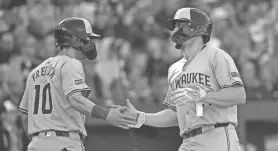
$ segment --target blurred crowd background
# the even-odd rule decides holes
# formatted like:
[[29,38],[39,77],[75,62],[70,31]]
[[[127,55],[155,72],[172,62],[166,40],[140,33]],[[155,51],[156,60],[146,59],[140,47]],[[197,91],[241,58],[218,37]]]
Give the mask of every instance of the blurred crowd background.
[[278,21],[277,14],[278,0],[155,0],[0,0],[0,106],[1,124],[0,151],[21,151],[24,147],[24,137],[19,118],[20,114],[17,110],[25,85],[25,80],[28,73],[45,59],[56,55],[58,51],[54,44],[53,31],[55,25],[63,19],[74,16],[87,18],[91,23],[94,31],[103,36],[96,41],[99,56],[97,60],[93,62],[85,61],[84,66],[87,83],[92,89],[91,99],[96,100],[96,104],[105,105],[113,103],[123,104],[126,98],[131,98],[135,104],[161,104],[168,88],[167,79],[168,66],[182,57],[179,51],[175,49],[170,39],[171,33],[163,28],[165,19],[172,17],[178,8],[190,6],[200,8],[209,14],[213,23],[213,30],[210,44],[224,49],[233,57],[240,72],[246,88],[248,101],[255,101],[266,100],[273,101],[278,99],[278,50],[277,44],[278,36]]

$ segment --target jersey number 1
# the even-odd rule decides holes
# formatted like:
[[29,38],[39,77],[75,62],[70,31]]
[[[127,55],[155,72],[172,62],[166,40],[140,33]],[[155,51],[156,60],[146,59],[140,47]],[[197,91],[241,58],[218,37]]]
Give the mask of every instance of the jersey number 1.
[[[51,114],[52,112],[52,107],[53,109],[52,103],[51,90],[50,83],[46,83],[48,84],[44,85],[42,93],[42,114]],[[38,112],[40,101],[40,91],[41,86],[39,85],[35,85],[35,89],[36,93],[35,95],[34,110],[33,114],[38,114]],[[49,109],[46,109],[46,101],[48,101],[49,105]],[[47,96],[48,94],[48,98],[47,100]]]

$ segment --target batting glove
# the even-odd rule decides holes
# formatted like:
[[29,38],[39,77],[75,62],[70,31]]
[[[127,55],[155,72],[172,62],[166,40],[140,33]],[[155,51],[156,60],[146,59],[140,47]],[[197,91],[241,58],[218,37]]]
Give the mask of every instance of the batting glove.
[[207,92],[203,90],[197,90],[190,88],[182,88],[175,90],[171,92],[172,96],[171,94],[170,100],[174,102],[174,103],[176,102],[185,101],[189,103],[195,103],[204,98],[207,97]]

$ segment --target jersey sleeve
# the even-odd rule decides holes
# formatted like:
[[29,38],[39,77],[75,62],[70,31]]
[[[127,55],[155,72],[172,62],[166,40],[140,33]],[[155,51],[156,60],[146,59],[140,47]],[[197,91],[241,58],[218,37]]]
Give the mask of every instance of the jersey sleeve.
[[83,96],[88,97],[91,91],[91,90],[85,83],[85,76],[82,64],[77,60],[72,59],[67,61],[66,61],[64,65],[61,68],[61,78],[63,90],[66,97],[67,98],[72,94],[76,92],[82,92]]
[[176,111],[176,107],[174,103],[170,101],[170,97],[171,93],[170,95],[171,91],[170,88],[169,88],[164,101],[163,100],[163,105],[164,105],[169,108],[175,111]]
[[174,75],[176,74],[176,72],[173,68],[173,66],[171,66],[168,71],[168,76],[167,80],[168,78],[168,83],[169,87],[165,98],[163,102],[163,106],[164,105],[169,108],[175,111],[176,111],[176,107],[174,103],[170,101],[171,93],[171,89],[170,84]]
[[230,55],[229,55],[225,52],[216,52],[216,53],[213,59],[212,65],[214,74],[218,83],[221,88],[231,87],[237,85],[243,86],[243,83],[241,79],[240,75],[236,66],[233,60]]
[[28,106],[29,94],[28,79],[26,81],[26,87],[22,98],[19,106],[19,110],[24,113],[28,114]]

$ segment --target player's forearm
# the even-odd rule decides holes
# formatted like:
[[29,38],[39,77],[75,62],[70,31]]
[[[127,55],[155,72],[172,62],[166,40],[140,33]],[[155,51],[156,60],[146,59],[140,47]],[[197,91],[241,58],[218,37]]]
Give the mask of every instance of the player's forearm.
[[237,86],[239,87],[232,87],[221,89],[220,91],[216,92],[209,92],[207,98],[203,101],[209,104],[213,104],[218,105],[224,107],[228,107],[240,104],[244,104],[246,101],[246,95],[244,87],[243,87]]
[[146,120],[144,124],[145,125],[156,127],[167,127],[178,126],[177,113],[170,109],[166,109],[156,113],[146,113]]
[[80,94],[72,94],[69,98],[69,102],[72,107],[78,111],[86,115],[91,115],[91,116],[96,118],[103,119],[105,120],[108,114],[109,110],[102,108],[98,106],[91,101],[84,97]]
[[86,115],[88,115],[92,112],[91,111],[95,104],[89,100],[82,96],[80,96],[76,95],[78,96],[72,96],[69,98],[69,102],[72,107],[78,111]]

